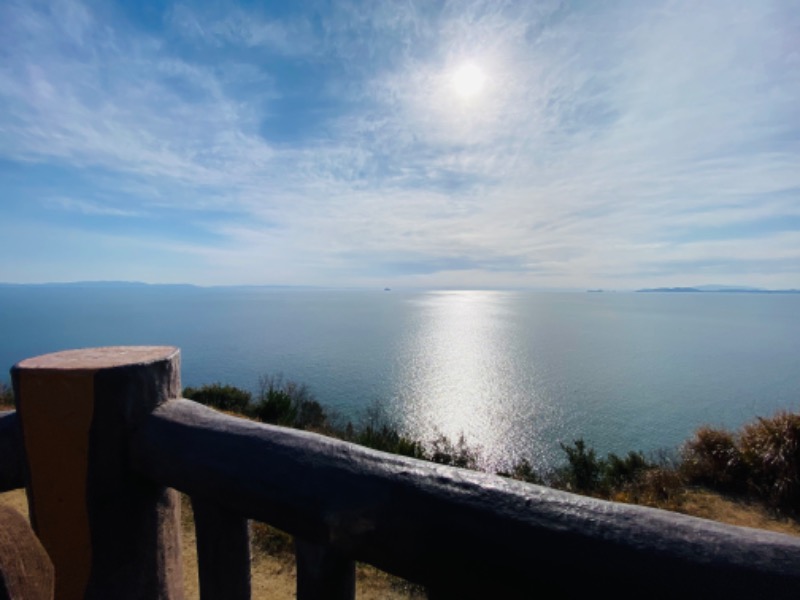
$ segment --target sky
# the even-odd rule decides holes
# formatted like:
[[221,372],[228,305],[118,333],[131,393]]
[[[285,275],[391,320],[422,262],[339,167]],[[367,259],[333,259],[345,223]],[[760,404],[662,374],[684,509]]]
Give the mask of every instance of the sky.
[[749,285],[774,289],[800,287],[800,6],[795,0],[613,1],[440,1],[152,2],[0,0],[0,282],[131,280],[158,283],[298,285],[359,287],[620,289],[701,284]]

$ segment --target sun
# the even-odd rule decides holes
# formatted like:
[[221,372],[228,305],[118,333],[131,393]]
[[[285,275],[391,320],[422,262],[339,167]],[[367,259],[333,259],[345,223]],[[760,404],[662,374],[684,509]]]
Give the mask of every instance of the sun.
[[463,98],[471,98],[480,94],[484,87],[486,82],[486,76],[483,70],[478,66],[472,63],[465,63],[458,67],[452,74],[452,84],[456,93]]

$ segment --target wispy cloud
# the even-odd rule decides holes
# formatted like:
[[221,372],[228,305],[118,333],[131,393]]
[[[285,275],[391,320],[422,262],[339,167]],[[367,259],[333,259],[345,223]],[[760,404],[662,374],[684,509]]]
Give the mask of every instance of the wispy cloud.
[[[51,3],[9,1],[0,6],[0,34],[5,40],[0,76],[0,181],[8,199],[3,222],[37,221],[36,205],[24,202],[25,195],[51,199],[43,205],[80,217],[134,218],[146,215],[160,233],[163,249],[192,257],[193,273],[214,273],[220,281],[373,284],[387,277],[418,285],[628,286],[729,280],[799,288],[800,136],[800,18],[789,2],[624,3],[571,7],[561,3],[321,3],[287,8],[174,4],[146,23],[129,7],[62,0]],[[466,99],[453,92],[452,72],[467,61],[482,68],[487,81],[481,94]],[[196,241],[172,239],[168,223],[198,223]],[[25,179],[26,165],[58,170],[60,178]],[[69,250],[68,224],[62,223],[64,253]]]
[[176,4],[169,12],[168,20],[178,33],[191,40],[221,48],[227,45],[241,46],[249,48],[261,48],[289,56],[300,56],[314,52],[318,45],[309,22],[306,18],[273,19],[235,7],[220,7],[199,9],[182,4]]
[[143,215],[139,211],[116,207],[106,204],[101,204],[89,201],[65,197],[53,197],[46,203],[48,207],[68,211],[75,211],[87,215],[98,215],[118,217],[137,217]]

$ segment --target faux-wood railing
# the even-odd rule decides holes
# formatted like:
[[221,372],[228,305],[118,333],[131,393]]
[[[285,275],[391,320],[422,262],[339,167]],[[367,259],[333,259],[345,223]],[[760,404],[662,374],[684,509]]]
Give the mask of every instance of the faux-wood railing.
[[354,598],[354,561],[362,561],[425,586],[433,598],[575,597],[610,593],[623,598],[797,598],[800,594],[800,538],[726,525],[654,509],[597,500],[485,474],[385,454],[319,435],[256,423],[228,416],[180,397],[179,350],[168,347],[117,347],[63,352],[22,361],[11,370],[18,410],[0,414],[0,492],[26,485],[34,527],[56,568],[56,598],[183,598],[177,489],[191,496],[196,523],[201,596],[205,600],[250,598],[249,518],[268,523],[296,536],[298,598]]

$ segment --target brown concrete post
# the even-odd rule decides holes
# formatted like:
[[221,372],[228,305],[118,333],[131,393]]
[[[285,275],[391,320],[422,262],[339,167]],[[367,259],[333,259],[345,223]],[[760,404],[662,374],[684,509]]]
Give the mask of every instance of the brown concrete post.
[[55,566],[57,600],[92,598],[130,599],[135,598],[179,599],[183,598],[180,547],[180,504],[176,492],[138,477],[129,467],[127,440],[130,434],[154,408],[169,399],[180,396],[180,353],[176,347],[112,347],[64,351],[23,360],[12,368],[12,378],[25,449],[27,473],[26,483],[32,524]]
[[327,546],[309,542],[295,538],[297,570],[297,600],[353,600],[355,596],[355,562]]

